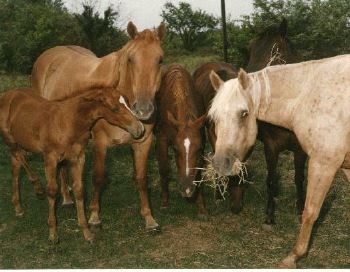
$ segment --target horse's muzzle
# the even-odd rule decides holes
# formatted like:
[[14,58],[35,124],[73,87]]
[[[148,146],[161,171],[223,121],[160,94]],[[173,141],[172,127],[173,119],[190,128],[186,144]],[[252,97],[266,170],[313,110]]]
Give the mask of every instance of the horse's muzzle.
[[129,133],[133,136],[134,139],[138,139],[142,137],[143,136],[145,132],[145,128],[143,124],[140,122],[138,122],[137,126],[133,126],[129,128],[128,129]]
[[238,173],[234,173],[233,168],[234,161],[237,159],[234,157],[225,156],[223,157],[215,156],[214,154],[213,161],[213,166],[216,172],[221,175],[224,176],[232,175],[236,175]]
[[144,102],[138,101],[140,102],[136,102],[132,105],[131,109],[135,115],[139,120],[145,120],[143,121],[150,119],[154,111],[154,106],[152,102]]

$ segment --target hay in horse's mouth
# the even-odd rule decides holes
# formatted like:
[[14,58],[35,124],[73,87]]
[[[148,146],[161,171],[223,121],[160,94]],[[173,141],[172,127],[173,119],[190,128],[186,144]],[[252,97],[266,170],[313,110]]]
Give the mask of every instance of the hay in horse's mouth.
[[[225,195],[227,191],[229,180],[229,176],[220,175],[214,168],[212,162],[212,156],[213,155],[209,154],[203,158],[206,162],[206,168],[195,168],[202,171],[202,175],[201,180],[197,181],[193,181],[197,186],[203,182],[208,186],[214,189],[214,194],[216,190],[219,192],[223,199],[225,199]],[[241,162],[237,160],[232,164],[232,169],[234,173],[238,173],[237,175],[239,178],[239,184],[243,183],[248,182],[245,178],[247,176],[247,172],[246,163]]]

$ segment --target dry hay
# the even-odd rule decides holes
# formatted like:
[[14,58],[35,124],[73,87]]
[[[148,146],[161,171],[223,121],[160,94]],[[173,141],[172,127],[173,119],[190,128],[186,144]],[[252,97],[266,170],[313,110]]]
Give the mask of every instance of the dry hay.
[[[204,182],[208,186],[214,189],[214,192],[217,191],[219,192],[223,199],[225,199],[225,195],[227,191],[229,180],[229,176],[220,175],[214,168],[212,162],[212,156],[210,153],[204,157],[206,164],[205,168],[195,168],[201,170],[202,170],[201,180],[193,182],[198,185]],[[238,173],[239,180],[239,184],[244,183],[251,183],[246,180],[247,172],[246,163],[241,162],[237,160],[232,165],[233,172]]]

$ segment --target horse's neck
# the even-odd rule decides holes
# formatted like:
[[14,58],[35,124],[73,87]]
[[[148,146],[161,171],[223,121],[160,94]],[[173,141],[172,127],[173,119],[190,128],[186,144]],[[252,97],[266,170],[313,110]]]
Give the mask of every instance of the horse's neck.
[[[260,87],[260,103],[259,105],[257,119],[292,130],[293,119],[293,115],[297,105],[301,98],[300,86],[299,82],[295,82],[294,77],[288,76],[293,72],[289,69],[283,69],[268,68],[255,73],[251,74],[253,80],[257,78],[259,82],[257,87]],[[253,83],[257,85],[257,81]],[[257,89],[254,91],[258,92]]]
[[110,54],[98,59],[99,60],[97,64],[94,68],[89,75],[89,81],[91,82],[95,82],[94,86],[99,87],[112,87],[116,86],[119,80],[119,69],[121,57],[120,49],[119,51]]

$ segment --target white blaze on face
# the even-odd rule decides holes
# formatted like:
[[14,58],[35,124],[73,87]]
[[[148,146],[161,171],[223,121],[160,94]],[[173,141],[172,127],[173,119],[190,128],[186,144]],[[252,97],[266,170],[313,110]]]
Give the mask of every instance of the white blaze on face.
[[189,139],[187,137],[184,141],[184,143],[186,154],[186,176],[189,176],[189,169],[188,160],[189,154],[190,144],[191,144]]
[[122,95],[121,97],[120,95],[119,102],[125,106],[132,114],[134,114],[127,104],[125,99]]

